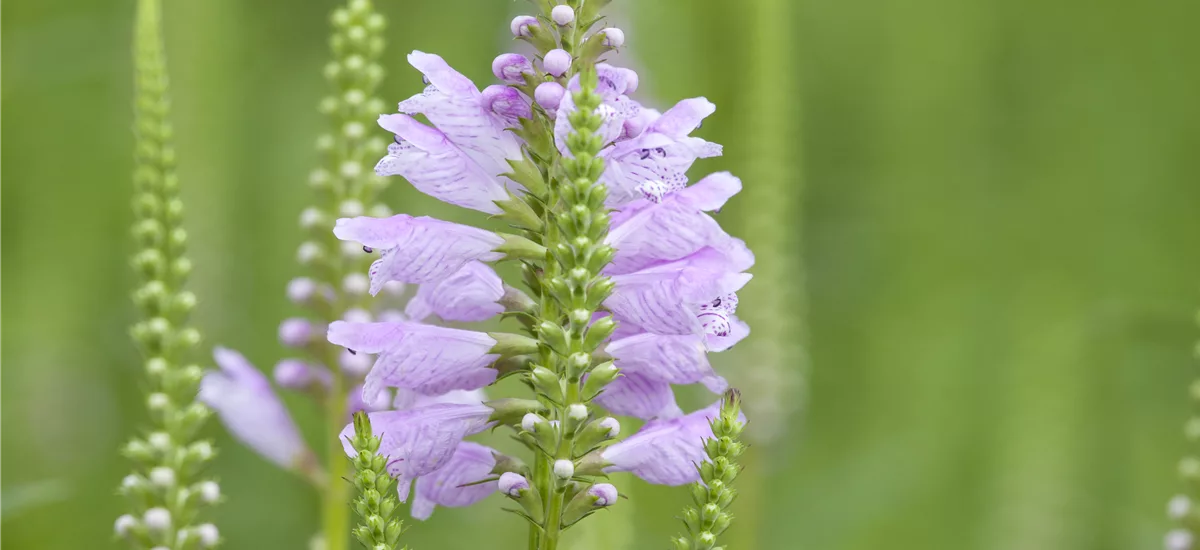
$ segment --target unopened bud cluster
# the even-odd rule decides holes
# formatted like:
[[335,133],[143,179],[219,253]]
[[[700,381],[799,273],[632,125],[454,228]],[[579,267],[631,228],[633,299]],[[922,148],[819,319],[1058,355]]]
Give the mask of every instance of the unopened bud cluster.
[[[1195,489],[1200,486],[1200,456],[1191,454],[1181,459],[1178,465],[1178,471],[1187,489],[1184,493],[1176,495],[1169,500],[1166,511],[1169,518],[1177,525],[1165,535],[1163,545],[1166,550],[1190,550],[1197,548],[1196,537],[1200,529],[1200,508],[1196,505],[1200,496]],[[1200,441],[1200,415],[1195,415],[1185,423],[1184,433],[1190,447],[1194,450]],[[1192,383],[1189,392],[1194,404],[1200,405],[1200,379]],[[1200,359],[1200,344],[1195,349],[1197,359]],[[1197,324],[1200,324],[1200,315],[1197,315]]]
[[380,439],[372,433],[370,421],[366,413],[360,411],[354,415],[353,421],[355,432],[351,444],[357,454],[350,459],[354,469],[353,483],[358,493],[351,506],[360,519],[359,525],[353,530],[353,534],[365,548],[372,550],[394,550],[398,547],[400,534],[405,530],[402,522],[396,515],[399,504],[396,494],[396,482],[387,471],[387,457],[379,453]]
[[198,431],[212,413],[194,398],[204,370],[186,362],[200,341],[199,333],[187,324],[197,298],[183,288],[192,266],[184,255],[188,238],[182,226],[183,210],[175,168],[175,157],[169,120],[168,85],[162,41],[159,0],[139,1],[135,29],[135,182],[133,235],[138,249],[131,262],[141,282],[132,297],[143,317],[132,327],[131,335],[143,353],[148,392],[145,401],[153,427],[124,446],[123,453],[135,463],[135,472],[125,477],[119,490],[131,500],[134,513],[121,516],[114,525],[116,533],[138,547],[211,548],[220,540],[215,527],[210,524],[194,525],[202,505],[216,504],[221,494],[215,482],[200,477],[215,454],[211,442],[196,439]]
[[740,396],[735,389],[725,394],[719,416],[711,421],[713,437],[705,441],[705,450],[709,460],[697,466],[702,480],[691,485],[693,505],[685,509],[681,517],[689,532],[673,540],[675,550],[708,550],[721,548],[716,546],[717,539],[730,525],[732,518],[727,510],[736,496],[736,490],[731,486],[741,469],[737,462],[738,457],[745,451],[745,445],[739,440],[744,424],[740,419]]

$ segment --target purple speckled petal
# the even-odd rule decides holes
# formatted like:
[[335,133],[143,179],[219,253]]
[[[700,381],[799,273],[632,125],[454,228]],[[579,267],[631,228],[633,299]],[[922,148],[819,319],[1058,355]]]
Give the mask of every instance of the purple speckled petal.
[[422,321],[432,314],[448,321],[473,322],[483,321],[501,313],[505,309],[496,302],[504,295],[502,282],[493,269],[480,262],[471,262],[449,277],[441,281],[421,285],[416,294],[407,304],[405,314],[414,321]]
[[465,486],[468,484],[488,478],[495,465],[493,450],[488,447],[470,442],[461,442],[446,464],[437,470],[417,480],[411,510],[412,517],[419,520],[429,519],[437,505],[452,507],[465,507],[480,501],[496,491],[496,483],[488,483]]
[[216,411],[229,431],[240,441],[272,462],[284,468],[292,469],[311,459],[311,454],[285,406],[278,398],[265,375],[259,371],[238,352],[217,346],[213,356],[220,370],[208,372],[201,381],[198,398]]
[[632,416],[644,419],[662,419],[678,417],[683,413],[676,403],[670,383],[653,379],[637,373],[623,372],[621,376],[608,385],[596,399],[598,403],[616,415]]
[[399,387],[430,395],[439,395],[454,390],[470,390],[482,388],[495,380],[497,372],[489,367],[499,356],[488,352],[497,342],[485,333],[407,322],[354,323],[337,321],[330,325],[328,338],[331,343],[361,352],[380,354],[364,382],[363,394],[365,401],[371,401],[383,387]]
[[395,134],[396,142],[388,146],[388,154],[375,165],[375,172],[381,176],[401,175],[419,191],[447,203],[492,214],[501,212],[493,201],[505,200],[507,196],[503,182],[472,159],[439,130],[425,125],[404,114],[380,115],[379,122],[380,126]]
[[617,250],[614,260],[605,270],[607,274],[625,274],[659,263],[682,259],[706,247],[737,255],[744,246],[740,241],[728,235],[715,220],[704,212],[707,206],[720,205],[740,187],[740,181],[727,173],[710,175],[693,186],[677,190],[655,185],[644,184],[639,188],[646,197],[629,204],[613,218],[613,228],[605,241]]
[[702,383],[714,392],[723,391],[728,384],[716,374],[708,360],[705,339],[703,335],[661,335],[644,333],[612,341],[606,346],[605,351],[614,358],[623,375],[628,376],[637,375],[648,379],[674,384]]
[[628,471],[650,483],[665,485],[680,485],[700,480],[695,465],[708,460],[704,447],[704,439],[712,437],[710,421],[719,415],[720,405],[719,401],[706,408],[678,418],[648,422],[642,429],[625,440],[608,447],[602,454],[603,458],[613,465],[606,472]]
[[747,283],[752,276],[741,272],[753,259],[748,250],[734,257],[710,248],[705,248],[681,260],[651,267],[632,273],[612,276],[616,288],[605,304],[619,321],[632,323],[654,334],[700,334],[704,328],[696,315],[700,306],[722,296],[735,292]]
[[618,142],[610,149],[603,152],[607,160],[606,169],[600,180],[609,186],[608,206],[615,208],[641,198],[638,186],[647,181],[660,181],[670,186],[681,187],[687,183],[686,172],[697,159],[721,155],[721,146],[688,135],[716,108],[704,98],[693,98],[681,101],[665,113],[653,119],[637,116],[627,119],[636,128],[624,128],[626,134],[636,132],[636,137]]
[[[446,465],[451,459],[464,437],[486,430],[492,424],[488,420],[493,410],[483,405],[437,404],[411,410],[378,412],[368,414],[374,433],[381,438],[380,454],[389,457],[389,473],[398,479],[400,499],[406,501],[412,480],[431,473]],[[347,456],[353,456],[357,453],[349,443],[354,434],[354,424],[348,424],[339,435]]]
[[417,217],[401,214],[387,218],[356,217],[338,219],[333,232],[339,239],[359,242],[364,246],[381,251],[381,258],[373,263],[370,270],[371,294],[377,294],[388,281],[397,281],[408,283],[429,283],[438,281],[450,276],[471,261],[495,261],[504,256],[494,251],[504,240],[493,232],[427,217]]
[[729,349],[749,335],[750,331],[749,325],[735,316],[730,316],[730,323],[731,329],[729,334],[725,336],[720,336],[712,334],[706,334],[706,343],[710,352],[721,352]]
[[521,159],[520,143],[516,136],[506,130],[512,126],[512,120],[494,112],[485,104],[483,95],[470,80],[450,67],[440,56],[414,51],[408,57],[409,62],[429,79],[430,85],[425,91],[400,103],[399,112],[424,115],[456,145],[463,149],[486,172],[495,176],[510,170],[504,159]]

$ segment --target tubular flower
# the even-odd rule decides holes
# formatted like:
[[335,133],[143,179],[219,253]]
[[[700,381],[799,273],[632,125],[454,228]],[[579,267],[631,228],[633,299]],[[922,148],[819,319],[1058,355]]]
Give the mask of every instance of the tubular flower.
[[[685,99],[663,112],[645,108],[630,96],[640,84],[636,72],[596,61],[625,42],[621,30],[594,28],[603,2],[564,6],[543,2],[543,14],[514,18],[510,31],[537,50],[537,55],[501,54],[490,65],[497,84],[478,86],[438,56],[416,51],[407,58],[429,84],[423,92],[399,103],[398,113],[381,115],[378,123],[395,138],[375,168],[380,176],[400,175],[419,191],[445,202],[483,213],[507,223],[511,234],[402,213],[382,218],[348,214],[335,222],[333,233],[352,248],[381,254],[368,271],[370,295],[393,283],[420,284],[400,319],[331,322],[327,341],[352,353],[377,355],[363,383],[364,402],[393,397],[396,409],[368,415],[403,501],[415,481],[412,516],[426,519],[436,506],[465,506],[497,490],[520,505],[519,514],[531,523],[530,548],[555,550],[562,530],[618,500],[617,488],[591,478],[606,471],[629,471],[650,482],[677,485],[695,480],[719,405],[684,415],[671,386],[700,383],[716,394],[729,386],[710,364],[707,353],[725,351],[750,333],[737,316],[737,293],[750,279],[754,256],[742,241],[726,233],[712,215],[742,189],[742,182],[729,173],[712,174],[690,185],[687,172],[696,160],[721,154],[721,146],[692,135],[716,107],[704,98]],[[510,428],[534,456],[529,467],[464,439],[491,427]],[[524,381],[537,400],[480,403],[479,391],[510,374]],[[479,322],[499,317],[519,321],[524,335],[438,326],[442,322]],[[620,422],[607,413],[650,419],[640,432],[620,442]],[[504,281],[490,263],[517,260],[522,278]]]

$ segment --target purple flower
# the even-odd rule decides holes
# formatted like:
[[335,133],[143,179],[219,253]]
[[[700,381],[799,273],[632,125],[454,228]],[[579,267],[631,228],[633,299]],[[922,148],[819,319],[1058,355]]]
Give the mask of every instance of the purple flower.
[[409,63],[422,72],[430,84],[423,92],[399,103],[399,112],[409,114],[422,114],[457,146],[467,153],[486,173],[495,176],[510,171],[505,159],[519,160],[522,156],[519,139],[507,129],[516,124],[516,120],[498,115],[484,104],[484,97],[471,80],[451,68],[440,56],[414,51],[408,57]]
[[332,384],[332,375],[328,370],[319,365],[312,365],[304,361],[296,359],[286,359],[277,363],[274,370],[274,378],[277,385],[286,388],[300,390],[308,389],[315,383],[327,388]]
[[683,413],[676,403],[670,383],[650,378],[640,374],[622,372],[621,376],[606,386],[604,391],[594,400],[614,414],[637,417],[644,419],[662,419],[679,417]]
[[530,489],[530,485],[527,479],[519,474],[511,472],[506,472],[501,474],[498,481],[497,488],[503,494],[514,497],[520,496],[520,492]]
[[470,442],[459,443],[450,459],[440,468],[418,479],[415,484],[414,499],[411,508],[411,514],[415,519],[424,520],[430,517],[436,505],[455,507],[468,506],[480,501],[496,491],[496,486],[490,483],[467,485],[488,478],[495,465],[493,450],[488,447]]
[[588,489],[587,494],[595,498],[595,506],[604,507],[614,504],[619,496],[616,487],[611,484],[605,483],[600,483],[594,485]]
[[366,377],[363,390],[364,400],[371,400],[383,387],[399,387],[430,395],[438,395],[454,390],[470,390],[484,387],[495,380],[497,371],[488,367],[500,356],[488,353],[497,342],[485,333],[407,322],[352,323],[337,321],[330,325],[328,338],[331,343],[360,352],[379,354],[374,365]]
[[609,206],[614,208],[643,197],[637,187],[647,181],[660,181],[672,186],[681,186],[687,182],[686,172],[697,159],[721,155],[721,146],[689,135],[701,124],[702,120],[715,111],[715,106],[704,98],[693,98],[681,101],[662,115],[643,122],[644,127],[636,137],[618,142],[601,154],[606,158],[606,169],[600,180],[609,186]]
[[216,411],[229,431],[240,441],[272,462],[287,469],[296,469],[314,459],[286,408],[274,392],[267,378],[236,351],[218,347],[214,351],[214,359],[221,370],[208,372],[201,381],[198,398]]
[[422,124],[405,113],[379,116],[379,125],[396,135],[396,142],[388,146],[388,154],[377,163],[375,170],[379,176],[399,175],[404,177],[419,191],[445,202],[491,214],[500,212],[494,201],[507,199],[504,185],[494,172],[487,171],[457,146],[442,131]]
[[672,384],[685,384],[702,383],[713,393],[721,393],[728,387],[726,381],[716,374],[707,358],[708,347],[706,335],[663,335],[643,333],[609,342],[604,350],[613,357],[624,375],[638,375]]
[[630,472],[650,483],[664,485],[680,485],[700,480],[696,465],[708,459],[704,446],[704,440],[712,437],[710,421],[720,414],[720,401],[706,408],[678,418],[648,422],[634,435],[605,449],[601,457],[612,465],[604,470],[609,473],[620,471]]
[[[449,464],[464,437],[484,431],[493,424],[488,420],[493,410],[484,405],[436,404],[416,409],[368,413],[375,434],[381,438],[380,453],[389,458],[388,472],[398,479],[398,492],[402,501],[407,500],[411,481],[434,472]],[[353,456],[357,453],[349,443],[354,433],[353,424],[348,424],[339,435],[348,456]]]
[[543,62],[543,68],[550,74],[554,76],[561,76],[569,70],[572,62],[572,55],[563,49],[555,49],[546,53]]
[[418,393],[411,390],[400,388],[396,392],[392,407],[397,410],[403,410],[419,408],[435,404],[445,403],[475,405],[482,404],[486,398],[483,390],[455,390],[439,395],[427,395]]
[[452,275],[440,281],[421,285],[416,294],[407,304],[405,314],[413,321],[422,321],[431,315],[436,315],[445,321],[476,322],[488,319],[502,312],[505,308],[497,303],[504,293],[502,282],[493,269],[480,262],[471,262]]
[[539,84],[535,90],[534,95],[537,104],[551,113],[555,113],[559,107],[566,93],[566,91],[561,84],[552,81]]
[[618,321],[630,323],[654,334],[714,334],[725,337],[733,331],[733,314],[736,308],[736,291],[746,284],[752,276],[742,272],[753,264],[753,256],[740,241],[735,241],[733,250],[726,252],[705,248],[683,259],[646,268],[632,273],[612,276],[616,289],[605,303]]
[[495,58],[492,64],[492,71],[494,76],[498,79],[511,83],[523,83],[524,79],[523,75],[527,73],[532,74],[533,70],[531,62],[523,55],[515,53],[507,53],[499,55]]
[[741,181],[727,172],[711,174],[690,187],[673,186],[657,181],[645,182],[637,187],[644,198],[631,202],[613,216],[613,228],[605,241],[617,250],[613,263],[606,268],[606,272],[612,274],[629,273],[661,262],[679,260],[705,247],[732,252],[740,246],[740,242],[727,234],[714,219],[704,212],[716,210],[741,189]]
[[376,295],[389,280],[410,283],[432,283],[450,276],[472,261],[495,261],[504,256],[493,250],[505,242],[493,232],[431,218],[399,214],[388,218],[355,217],[338,219],[333,232],[339,239],[359,242],[369,250],[379,249],[381,256],[370,268],[371,294]]

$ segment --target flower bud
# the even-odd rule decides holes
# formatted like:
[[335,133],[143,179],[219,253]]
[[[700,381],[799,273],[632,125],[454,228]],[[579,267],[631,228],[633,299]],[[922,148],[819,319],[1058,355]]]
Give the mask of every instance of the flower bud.
[[608,506],[616,502],[618,495],[617,489],[612,484],[604,483],[594,485],[588,489],[587,494],[595,499],[594,504],[601,507]]
[[304,229],[312,229],[330,225],[329,221],[325,213],[315,207],[308,207],[301,212],[299,225]]
[[147,405],[150,410],[159,412],[164,410],[170,406],[171,402],[169,396],[164,393],[158,392],[150,394],[147,398]]
[[491,85],[482,91],[482,104],[484,108],[501,116],[512,118],[530,118],[532,114],[531,108],[528,102],[516,88],[500,85]]
[[560,83],[550,81],[539,84],[535,90],[534,97],[537,104],[550,113],[556,112],[566,92],[565,88]]
[[610,438],[614,438],[618,436],[620,432],[620,424],[618,420],[612,417],[606,417],[598,423],[599,426],[608,430],[608,435]]
[[514,37],[527,37],[531,36],[530,26],[538,26],[539,23],[536,17],[525,15],[514,17],[510,24],[510,30]]
[[1177,495],[1168,502],[1167,512],[1170,519],[1180,520],[1185,518],[1190,512],[1192,508],[1191,500],[1186,495]]
[[620,370],[610,361],[593,368],[589,373],[584,385],[582,392],[585,400],[591,400],[601,392],[603,388],[613,381],[619,375]]
[[171,514],[167,509],[160,507],[155,507],[147,510],[144,514],[143,521],[148,530],[155,532],[162,532],[168,530],[171,525]]
[[1191,532],[1185,529],[1180,528],[1169,531],[1164,538],[1164,550],[1192,550],[1193,547],[1194,537]]
[[162,466],[153,468],[150,472],[148,476],[151,483],[162,488],[168,488],[174,485],[176,481],[175,471],[170,468]]
[[202,501],[208,504],[214,504],[218,502],[221,496],[220,487],[215,481],[205,481],[198,485],[197,491]]
[[555,21],[558,25],[563,26],[568,25],[575,20],[575,14],[573,9],[567,5],[557,5],[551,11],[551,19]]
[[295,359],[285,359],[276,364],[273,375],[276,383],[282,387],[295,390],[303,390],[309,388],[319,377],[318,372],[311,366],[303,361]]
[[347,374],[358,377],[365,376],[372,366],[373,362],[370,356],[363,353],[353,353],[349,350],[345,349],[340,353],[338,361],[342,371]]
[[527,479],[519,474],[507,472],[500,475],[498,482],[498,488],[501,493],[511,497],[519,497],[521,492],[529,489],[530,485]]
[[557,77],[566,73],[570,68],[572,61],[571,55],[563,49],[554,49],[547,53],[543,60],[543,67],[547,73]]
[[624,44],[625,38],[624,32],[620,29],[615,27],[604,28],[601,32],[605,34],[604,45],[613,48],[619,48]]
[[320,245],[314,242],[308,241],[301,244],[297,251],[297,261],[304,265],[310,265],[314,263],[322,257],[324,253]]
[[153,449],[164,452],[170,449],[172,442],[170,437],[166,432],[152,432],[147,438],[147,441]]
[[137,528],[138,522],[132,515],[126,514],[117,518],[114,524],[114,531],[117,536],[123,537],[127,537],[133,529]]
[[542,366],[536,366],[529,372],[529,382],[538,393],[556,401],[562,401],[564,397],[561,381],[556,373]]
[[361,308],[352,308],[345,311],[342,315],[342,319],[347,322],[356,323],[369,323],[373,321],[373,317],[371,313],[365,309]]
[[511,83],[520,83],[524,82],[523,74],[533,72],[533,68],[531,63],[528,58],[523,55],[515,53],[507,53],[499,55],[495,58],[492,64],[492,70],[495,77],[503,81]]
[[556,477],[563,480],[571,478],[574,474],[574,465],[571,460],[563,459],[556,460],[553,465],[553,471]]
[[567,407],[567,418],[579,422],[586,420],[588,416],[588,410],[585,405],[576,403],[577,404],[572,404]]
[[534,432],[536,427],[546,421],[541,416],[535,413],[527,413],[522,419],[521,426],[524,431],[530,432]]
[[364,295],[368,292],[370,284],[369,279],[366,274],[355,272],[347,275],[343,278],[342,287],[347,294],[355,296],[360,296]]
[[196,533],[202,548],[211,548],[216,546],[220,539],[218,529],[212,523],[204,523],[195,528],[195,533]]
[[311,323],[307,319],[299,318],[290,318],[284,320],[279,326],[278,333],[278,337],[281,343],[286,346],[297,348],[306,346],[309,342],[313,334],[313,328]]

